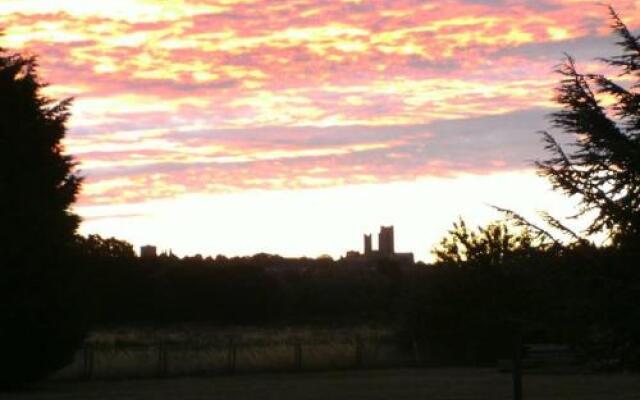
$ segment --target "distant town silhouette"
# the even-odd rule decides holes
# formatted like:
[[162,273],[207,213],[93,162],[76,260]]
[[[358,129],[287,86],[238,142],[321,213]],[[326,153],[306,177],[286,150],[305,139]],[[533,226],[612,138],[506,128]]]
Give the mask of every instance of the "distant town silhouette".
[[[371,234],[364,234],[363,253],[354,250],[346,252],[345,259],[365,261],[372,263],[380,259],[386,259],[399,262],[405,264],[414,264],[414,254],[410,252],[402,253],[395,252],[395,235],[393,226],[381,226],[378,236],[378,250],[373,250]],[[154,258],[158,256],[158,251],[157,246],[148,244],[140,247],[139,253],[142,258]],[[170,250],[165,254],[171,254]]]

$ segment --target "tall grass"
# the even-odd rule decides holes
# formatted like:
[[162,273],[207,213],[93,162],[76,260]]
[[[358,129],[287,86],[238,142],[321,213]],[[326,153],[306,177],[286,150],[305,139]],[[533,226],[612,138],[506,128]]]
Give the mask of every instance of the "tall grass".
[[[74,362],[55,376],[59,379],[73,379],[82,378],[103,379],[193,375],[240,372],[329,370],[362,367],[391,367],[411,364],[414,356],[397,345],[393,331],[366,327],[346,329],[302,328],[249,328],[243,327],[219,329],[201,328],[143,329],[122,328],[94,332],[87,341],[87,348],[78,353]],[[90,366],[86,364],[89,351]]]

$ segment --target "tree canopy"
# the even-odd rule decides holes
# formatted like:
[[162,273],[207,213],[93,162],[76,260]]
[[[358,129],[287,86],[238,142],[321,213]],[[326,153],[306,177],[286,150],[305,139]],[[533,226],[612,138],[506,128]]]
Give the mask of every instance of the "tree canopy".
[[576,216],[595,213],[595,217],[585,233],[589,235],[603,231],[608,233],[614,245],[637,243],[640,233],[640,39],[632,34],[614,10],[610,8],[613,29],[619,38],[617,44],[621,49],[621,55],[599,59],[608,65],[620,70],[619,83],[601,74],[585,74],[578,71],[574,59],[569,56],[557,70],[562,79],[557,89],[556,101],[563,108],[551,115],[553,127],[571,136],[571,145],[569,150],[548,132],[543,132],[546,148],[552,154],[548,159],[536,162],[541,174],[549,178],[555,188],[563,191],[570,196],[579,195],[582,205]]
[[527,227],[523,227],[516,232],[505,223],[500,220],[474,230],[470,229],[461,217],[458,222],[453,224],[453,227],[448,234],[433,251],[438,263],[457,266],[468,265],[491,265],[495,266],[510,262],[517,258],[527,258],[537,251],[533,233]]
[[0,333],[0,349],[5,367],[0,375],[0,386],[19,385],[41,377],[65,364],[85,333],[78,312],[79,303],[77,296],[79,290],[73,252],[79,218],[69,209],[76,198],[82,179],[74,170],[75,164],[73,158],[65,154],[61,141],[65,135],[71,100],[54,101],[41,94],[45,85],[38,77],[36,59],[0,50],[0,221]]

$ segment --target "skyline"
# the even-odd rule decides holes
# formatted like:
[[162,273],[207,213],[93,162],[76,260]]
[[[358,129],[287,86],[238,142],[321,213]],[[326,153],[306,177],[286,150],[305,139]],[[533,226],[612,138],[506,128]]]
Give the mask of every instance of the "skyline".
[[[552,90],[559,78],[552,72],[565,51],[575,56],[582,71],[598,71],[594,57],[616,53],[604,7],[593,2],[571,1],[518,2],[498,1],[482,4],[475,1],[442,2],[437,5],[419,1],[369,2],[347,1],[293,1],[274,4],[257,1],[130,1],[88,6],[79,1],[66,1],[61,6],[38,0],[0,3],[1,46],[39,55],[42,76],[51,84],[46,93],[54,97],[76,96],[65,149],[79,160],[86,180],[76,211],[85,218],[81,231],[119,237],[138,245],[149,243],[172,249],[178,254],[248,254],[263,251],[289,255],[340,255],[359,241],[359,234],[379,225],[396,225],[398,248],[414,252],[420,261],[460,214],[475,225],[497,216],[486,204],[511,207],[530,217],[535,209],[547,209],[560,216],[571,214],[572,202],[551,191],[542,179],[534,177],[531,160],[545,155],[536,131],[550,127],[544,115],[555,109]],[[612,4],[632,30],[638,28],[638,1],[620,1]]]

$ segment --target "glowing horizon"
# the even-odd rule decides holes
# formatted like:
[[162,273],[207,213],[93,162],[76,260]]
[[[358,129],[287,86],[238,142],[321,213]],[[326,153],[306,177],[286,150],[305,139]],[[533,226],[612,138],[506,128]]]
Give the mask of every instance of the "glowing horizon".
[[[596,2],[579,0],[499,1],[454,0],[434,3],[415,0],[382,1],[314,0],[270,2],[266,0],[118,0],[90,5],[85,1],[5,0],[0,3],[0,47],[39,56],[41,76],[50,83],[45,92],[54,98],[75,97],[65,149],[77,158],[86,181],[76,211],[85,219],[80,232],[120,237],[137,245],[154,244],[181,254],[250,254],[264,251],[296,256],[338,255],[361,248],[361,235],[383,224],[395,224],[399,251],[415,251],[417,259],[429,259],[428,251],[460,214],[478,225],[496,217],[486,202],[512,207],[531,217],[536,209],[546,209],[560,216],[570,213],[573,201],[564,198],[531,172],[531,161],[545,155],[535,132],[549,127],[545,116],[554,109],[553,90],[558,78],[552,71],[566,52],[576,56],[580,70],[595,71],[601,68],[594,58],[616,54],[606,9]],[[625,0],[612,3],[632,30],[640,27],[639,1]]]
[[[315,257],[327,255],[337,259],[351,249],[362,252],[362,234],[377,233],[380,225],[394,225],[397,252],[414,251],[417,260],[429,261],[431,246],[437,243],[461,215],[472,227],[500,218],[500,214],[490,206],[495,205],[516,210],[531,220],[536,220],[537,210],[552,210],[557,215],[569,215],[576,203],[550,190],[548,183],[529,170],[485,175],[465,174],[454,179],[441,177],[425,178],[412,182],[395,182],[384,184],[361,184],[327,188],[274,191],[257,190],[219,195],[193,194],[174,199],[150,201],[122,206],[93,206],[82,209],[86,220],[82,229],[84,233],[98,232],[128,240],[137,245],[154,244],[162,251],[171,251],[180,256],[199,254],[205,256],[246,256],[261,252],[291,257]],[[464,196],[470,190],[478,195],[473,203]],[[533,202],[530,198],[530,191],[538,193]],[[344,223],[335,220],[350,216]],[[290,231],[290,235],[281,234],[283,230]],[[417,208],[425,211],[416,214]]]

